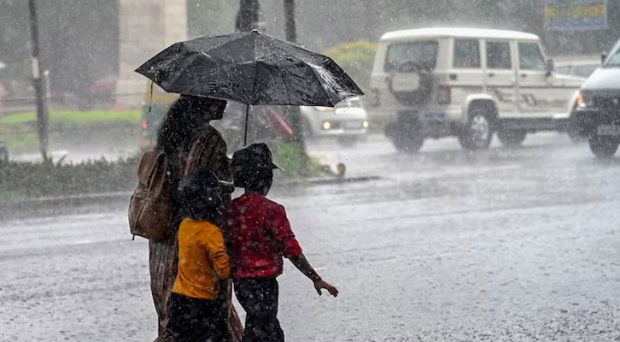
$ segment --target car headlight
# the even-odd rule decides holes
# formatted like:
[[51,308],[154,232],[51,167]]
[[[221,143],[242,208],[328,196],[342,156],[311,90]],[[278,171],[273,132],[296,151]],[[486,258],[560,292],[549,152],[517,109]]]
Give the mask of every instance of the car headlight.
[[331,122],[327,121],[324,121],[322,125],[322,128],[325,130],[329,130],[333,127],[332,126]]
[[579,108],[584,108],[593,107],[593,97],[588,95],[581,92],[580,92],[577,97],[576,103]]
[[369,126],[369,122],[367,121],[363,121],[362,125],[363,127],[363,128],[367,129]]

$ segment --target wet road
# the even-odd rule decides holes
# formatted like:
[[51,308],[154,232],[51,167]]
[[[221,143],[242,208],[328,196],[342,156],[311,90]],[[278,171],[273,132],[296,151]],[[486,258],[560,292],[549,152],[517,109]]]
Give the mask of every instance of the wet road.
[[[308,258],[325,278],[339,287],[341,294],[337,299],[317,296],[310,282],[288,263],[280,281],[280,319],[288,341],[620,341],[620,156],[608,162],[596,161],[585,144],[573,144],[564,136],[556,134],[530,135],[522,148],[506,149],[494,144],[492,149],[475,153],[463,152],[454,138],[428,142],[418,156],[400,155],[382,137],[373,137],[351,148],[337,148],[338,152],[327,152],[329,143],[312,144],[311,150],[329,159],[345,161],[350,176],[382,176],[373,181],[274,189],[273,197],[285,204],[291,221]],[[148,285],[147,244],[142,240],[131,241],[126,224],[124,203],[117,203],[97,213],[1,222],[2,242],[0,250],[0,340],[144,341],[154,338],[155,318]]]

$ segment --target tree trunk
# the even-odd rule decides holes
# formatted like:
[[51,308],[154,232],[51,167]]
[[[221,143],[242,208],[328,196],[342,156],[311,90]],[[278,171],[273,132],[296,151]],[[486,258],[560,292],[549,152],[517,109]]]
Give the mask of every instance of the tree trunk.
[[[291,126],[293,130],[293,142],[298,145],[299,149],[305,154],[305,144],[302,133],[302,123],[300,110],[298,106],[289,106],[287,109],[287,113],[291,118]],[[287,40],[295,43],[297,39],[295,19],[295,4],[294,0],[284,0],[285,31],[286,39]],[[306,158],[303,159],[305,162]]]
[[254,29],[258,29],[259,16],[260,6],[258,0],[240,0],[240,6],[238,14],[236,20],[236,29],[241,32],[248,31]]
[[285,29],[286,40],[293,42],[297,41],[296,31],[295,14],[295,4],[294,0],[284,0]]
[[48,122],[47,93],[47,89],[44,85],[42,77],[41,64],[39,49],[39,33],[38,18],[36,6],[36,0],[30,0],[29,3],[30,21],[31,27],[32,69],[33,86],[35,90],[37,113],[37,124],[39,139],[39,148],[44,160],[48,159]]

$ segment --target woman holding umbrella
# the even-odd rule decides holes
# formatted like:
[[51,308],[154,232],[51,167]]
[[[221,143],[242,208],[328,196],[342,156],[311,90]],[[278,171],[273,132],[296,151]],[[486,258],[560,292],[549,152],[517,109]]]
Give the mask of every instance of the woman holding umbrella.
[[[363,95],[362,91],[348,75],[331,58],[253,30],[252,32],[244,32],[218,36],[203,36],[171,45],[138,67],[135,71],[150,79],[167,92],[211,97],[239,102],[246,105],[245,120],[244,145],[247,141],[247,127],[250,105],[287,105],[334,106],[339,102],[353,96]],[[176,110],[171,109],[157,144],[174,152],[173,165],[177,178],[188,158],[190,167],[197,165],[213,170],[219,179],[230,180],[229,160],[225,158],[226,146],[219,133],[213,139],[214,133],[202,139],[203,143],[195,144],[197,150],[208,148],[199,155],[214,156],[209,152],[213,148],[218,151],[214,157],[208,157],[206,162],[191,158],[193,140],[187,137],[191,131],[192,123],[177,127],[174,119]],[[167,325],[167,313],[161,305],[167,303],[176,270],[175,240],[161,244],[151,243],[151,268],[153,293],[160,319],[160,327]],[[195,106],[190,104],[184,112],[193,111]],[[171,134],[176,130],[180,132],[175,138]],[[215,117],[202,118],[203,123]],[[172,125],[170,129],[165,128],[167,124]],[[210,127],[210,132],[216,131]]]
[[[212,120],[217,120],[222,118],[227,102],[212,98],[182,95],[179,99],[171,106],[161,126],[157,141],[157,148],[163,150],[168,157],[171,183],[171,189],[177,189],[181,178],[193,171],[212,171],[220,180],[231,180],[230,162],[226,154],[227,149],[226,144],[219,132],[208,123]],[[151,290],[158,317],[158,341],[169,341],[171,337],[166,329],[169,322],[169,310],[168,306],[172,288],[177,274],[178,255],[177,234],[172,234],[169,239],[161,242],[149,241],[149,266],[151,278]],[[174,191],[172,197],[177,219],[180,224],[181,218],[182,198]],[[230,195],[223,197],[225,203],[230,202]]]

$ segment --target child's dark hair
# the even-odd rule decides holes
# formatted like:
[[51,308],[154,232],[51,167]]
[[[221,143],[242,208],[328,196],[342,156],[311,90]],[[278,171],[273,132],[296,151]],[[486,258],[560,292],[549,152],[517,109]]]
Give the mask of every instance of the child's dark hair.
[[262,192],[270,187],[273,181],[273,170],[279,168],[273,163],[271,151],[265,143],[254,143],[239,150],[234,153],[232,159],[233,180],[236,186],[242,187],[249,191]]
[[222,204],[222,200],[221,195],[223,190],[216,176],[210,171],[202,172],[194,171],[182,179],[179,186],[180,199],[181,203],[181,212],[183,217],[188,217],[195,220],[207,220],[214,221],[218,219],[220,215],[220,208]]

